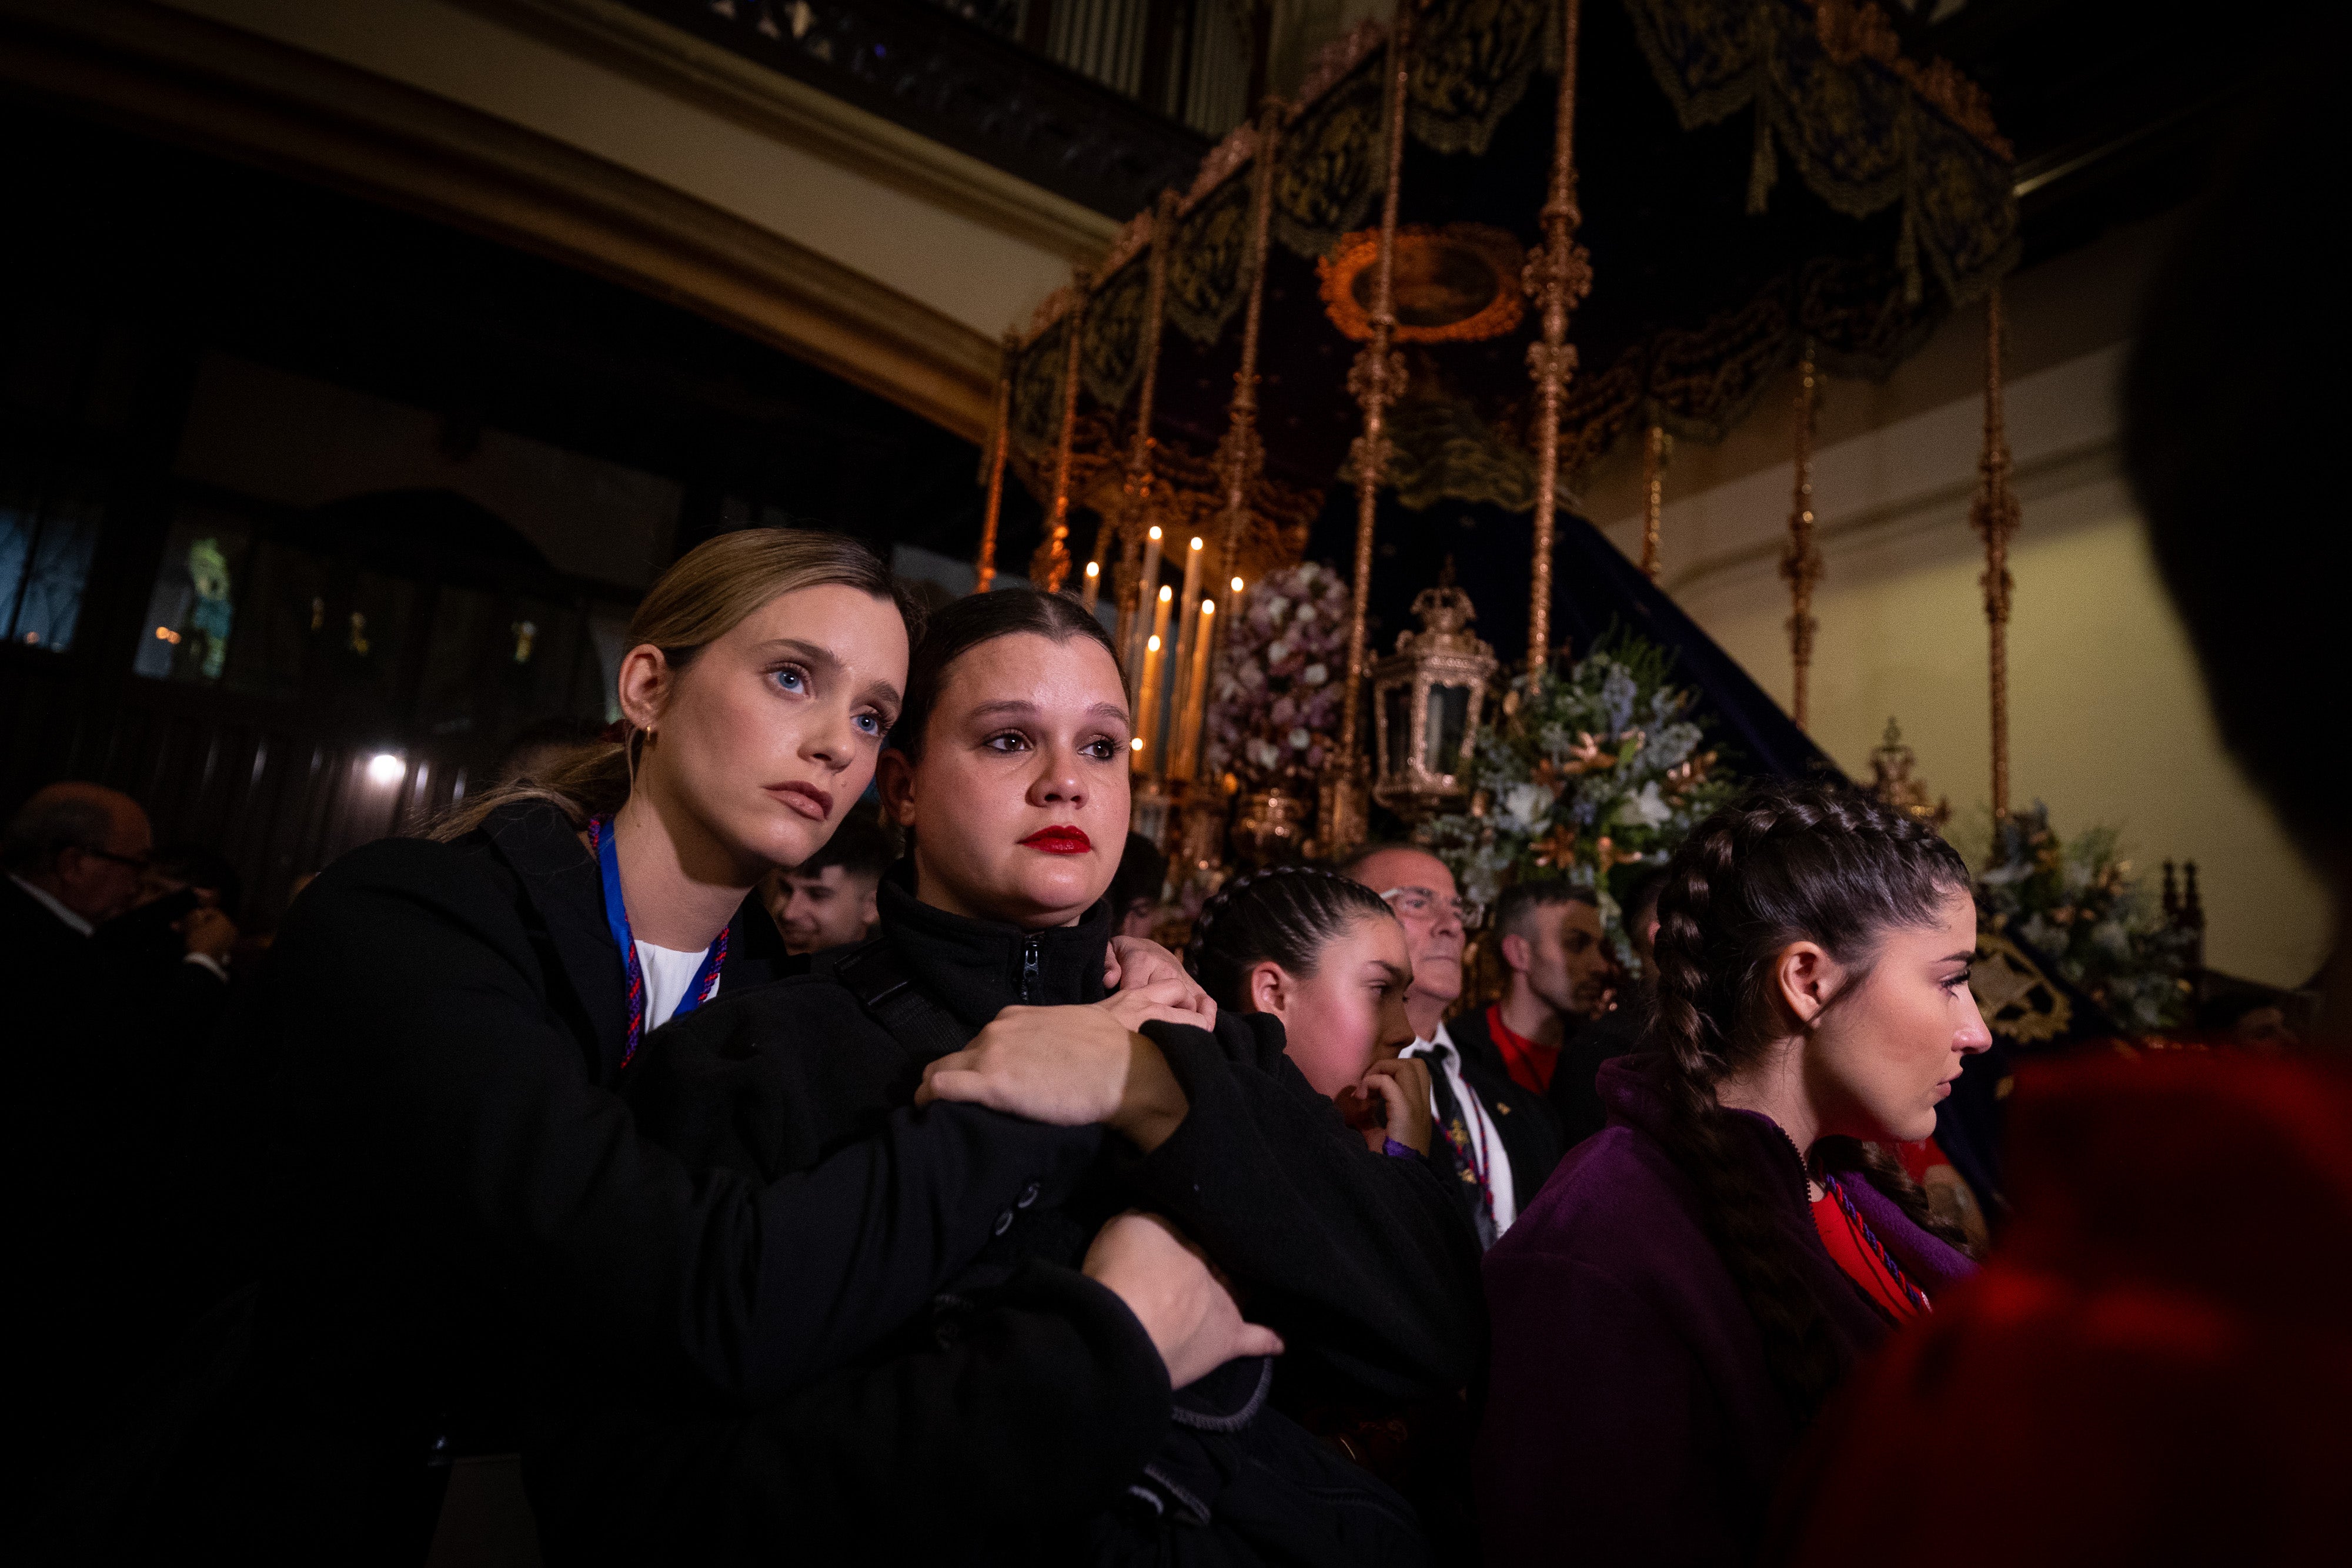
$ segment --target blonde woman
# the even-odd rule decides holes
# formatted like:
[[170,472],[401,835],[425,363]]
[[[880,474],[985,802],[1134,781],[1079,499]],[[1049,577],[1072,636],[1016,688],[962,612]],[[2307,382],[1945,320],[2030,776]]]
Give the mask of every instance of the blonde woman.
[[[645,1139],[616,1090],[664,1021],[770,978],[774,932],[752,889],[771,869],[807,860],[867,787],[908,680],[908,611],[883,564],[856,542],[805,531],[753,530],[711,539],[672,566],[635,613],[617,684],[626,737],[477,800],[431,836],[367,845],[320,873],[289,916],[254,1036],[275,1089],[270,1238],[241,1411],[226,1429],[200,1434],[180,1479],[198,1522],[240,1542],[295,1543],[313,1561],[419,1560],[432,1531],[449,1451],[513,1444],[511,1399],[536,1357],[560,1349],[630,1385],[744,1405],[788,1392],[863,1350],[872,1328],[914,1312],[988,1239],[993,1218],[1043,1175],[1083,1155],[1067,1133],[961,1106],[894,1115],[808,1170],[772,1184],[688,1167]],[[1098,1035],[1125,1053],[1130,1023],[1189,1002],[1195,993],[1166,953],[1132,944],[1113,954],[1124,1013],[1043,1019],[1035,1057],[1049,1076]],[[1199,1260],[1173,1248],[1117,1249],[1099,1281],[1125,1299],[1208,1303],[1183,1322],[1240,1321]]]

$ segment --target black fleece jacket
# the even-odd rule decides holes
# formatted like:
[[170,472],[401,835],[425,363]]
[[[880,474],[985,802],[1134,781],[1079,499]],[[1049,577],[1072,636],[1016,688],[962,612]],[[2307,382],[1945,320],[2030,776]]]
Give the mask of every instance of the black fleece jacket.
[[[1097,1128],[1068,1132],[1096,1150],[1084,1172],[1042,1180],[994,1217],[971,1266],[933,1301],[832,1379],[749,1417],[580,1386],[552,1390],[526,1451],[526,1470],[550,1563],[616,1560],[652,1552],[677,1561],[758,1561],[779,1539],[856,1539],[872,1552],[971,1552],[1045,1541],[1117,1500],[1167,1438],[1171,1404],[1164,1369],[1124,1303],[1076,1271],[1096,1228],[1122,1207],[1146,1207],[1177,1222],[1232,1279],[1248,1314],[1285,1335],[1282,1378],[1327,1397],[1381,1403],[1450,1394],[1468,1383],[1483,1350],[1475,1245],[1448,1195],[1422,1162],[1372,1155],[1290,1063],[1274,1019],[1223,1013],[1214,1030],[1149,1025],[1192,1103],[1179,1129],[1148,1157]],[[908,1105],[928,1059],[887,1031],[842,982],[824,973],[720,998],[650,1036],[624,1089],[644,1130],[693,1166],[766,1182],[815,1162]],[[894,965],[970,1036],[1008,1005],[1097,1001],[1109,929],[1106,905],[1076,926],[1035,932],[947,915],[886,883],[882,926]],[[1228,1367],[1196,1396],[1250,1403],[1259,1367]]]
[[[597,863],[552,805],[508,808],[456,844],[386,840],[343,856],[304,892],[275,946],[257,1016],[241,1044],[268,1087],[270,1243],[254,1331],[253,1391],[239,1427],[204,1445],[205,1461],[224,1472],[202,1489],[218,1531],[268,1557],[289,1542],[322,1562],[416,1561],[416,1496],[436,1436],[510,1446],[520,1412],[506,1409],[536,1359],[552,1355],[593,1380],[749,1407],[809,1385],[864,1352],[967,1266],[997,1215],[1037,1181],[1065,1180],[1094,1157],[1093,1135],[1039,1126],[966,1105],[876,1115],[768,1179],[740,1163],[690,1165],[646,1137],[614,1088],[627,1026],[622,963],[606,923]],[[755,898],[737,915],[719,998],[757,990],[783,954]]]

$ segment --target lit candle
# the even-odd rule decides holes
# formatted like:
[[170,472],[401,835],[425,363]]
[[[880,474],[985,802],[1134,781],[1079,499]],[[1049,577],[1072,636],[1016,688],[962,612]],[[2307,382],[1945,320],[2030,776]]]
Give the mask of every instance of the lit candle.
[[1148,604],[1158,586],[1161,554],[1162,529],[1154,525],[1148,531],[1138,582],[1138,611],[1129,630],[1129,643],[1126,651],[1126,665],[1131,681],[1136,683],[1130,692],[1130,706],[1139,712],[1141,700],[1140,669],[1148,622],[1141,607]]
[[1215,606],[1213,599],[1202,598],[1192,640],[1192,659],[1184,672],[1183,699],[1179,727],[1179,740],[1171,771],[1177,777],[1187,780],[1195,777],[1202,732]]
[[[1186,556],[1182,589],[1175,603],[1183,607],[1178,627],[1172,670],[1173,685],[1170,696],[1171,704],[1180,704],[1191,665],[1197,620],[1190,612],[1197,601],[1203,553],[1202,538],[1194,536]],[[1177,739],[1176,726],[1171,725],[1170,745],[1171,751]],[[1160,772],[1165,773],[1168,760],[1162,757]]]
[[1142,661],[1139,730],[1144,742],[1139,759],[1146,773],[1156,777],[1164,764],[1164,749],[1160,732],[1163,708],[1161,695],[1167,661],[1164,655],[1173,600],[1172,591],[1164,585],[1159,591],[1152,623]]
[[1082,600],[1083,606],[1090,612],[1096,610],[1098,599],[1101,570],[1099,561],[1089,560],[1085,567]]

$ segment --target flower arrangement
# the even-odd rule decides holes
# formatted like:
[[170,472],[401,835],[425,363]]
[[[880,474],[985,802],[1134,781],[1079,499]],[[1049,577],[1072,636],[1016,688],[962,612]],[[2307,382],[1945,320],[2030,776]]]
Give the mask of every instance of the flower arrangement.
[[1672,655],[1643,639],[1611,635],[1563,673],[1553,666],[1512,680],[1498,723],[1482,730],[1476,744],[1468,810],[1432,818],[1419,834],[1449,864],[1468,897],[1488,904],[1509,883],[1523,877],[1557,876],[1595,893],[1606,932],[1621,962],[1631,967],[1634,956],[1609,882],[1620,867],[1662,864],[1696,826],[1736,791],[1692,714],[1695,694],[1668,683]]
[[1978,880],[1979,917],[2031,946],[2123,1028],[2145,1032],[2179,1026],[2189,1018],[2194,936],[2167,922],[2146,885],[2133,877],[2130,862],[2119,857],[2117,834],[2112,829],[2094,827],[2063,842],[2050,826],[2047,805],[2037,803],[1996,823],[1987,867]]
[[1325,759],[1342,699],[1338,677],[1344,667],[1350,596],[1348,581],[1328,565],[1309,561],[1271,574],[1246,591],[1243,612],[1232,627],[1212,705],[1207,763],[1213,774],[1231,772],[1245,793],[1279,788],[1311,795]]

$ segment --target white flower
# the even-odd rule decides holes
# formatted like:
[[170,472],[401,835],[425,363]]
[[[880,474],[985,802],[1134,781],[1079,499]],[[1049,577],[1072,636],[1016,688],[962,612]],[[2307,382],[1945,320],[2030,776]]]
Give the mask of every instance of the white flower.
[[1265,655],[1268,664],[1277,664],[1285,661],[1290,656],[1292,650],[1287,642],[1278,640],[1268,646]]
[[1300,604],[1294,624],[1302,625],[1310,623],[1316,619],[1317,612],[1314,604],[1310,601]]
[[1269,742],[1260,737],[1250,737],[1246,748],[1250,761],[1259,768],[1270,771],[1279,767],[1282,758],[1280,750]]
[[1639,791],[1624,800],[1613,814],[1613,821],[1622,825],[1655,828],[1669,821],[1673,810],[1662,800],[1658,784],[1654,780],[1644,784]]
[[1327,683],[1329,678],[1329,673],[1327,665],[1319,662],[1308,665],[1300,677],[1301,683],[1307,686],[1318,686]]
[[1531,782],[1521,782],[1507,786],[1502,792],[1501,801],[1503,821],[1511,831],[1533,833],[1549,818],[1554,800],[1554,794],[1546,785]]
[[1303,751],[1308,748],[1312,742],[1312,737],[1307,729],[1301,727],[1295,727],[1289,732],[1288,742],[1293,749]]

